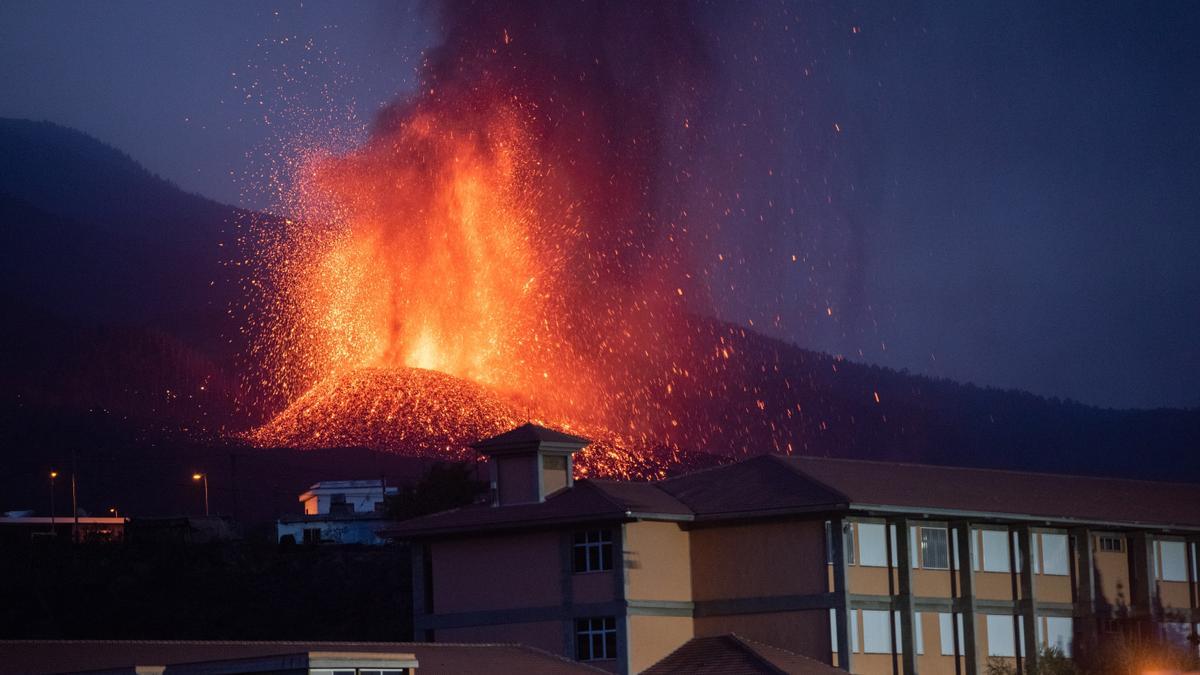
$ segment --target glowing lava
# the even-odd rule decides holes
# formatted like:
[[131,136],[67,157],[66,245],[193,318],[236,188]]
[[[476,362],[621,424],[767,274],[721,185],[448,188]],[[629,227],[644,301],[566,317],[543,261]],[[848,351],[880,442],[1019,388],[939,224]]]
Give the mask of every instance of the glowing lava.
[[[262,373],[252,385],[288,405],[252,436],[257,442],[303,446],[362,445],[400,450],[414,439],[454,456],[469,442],[531,419],[590,436],[599,442],[584,470],[617,475],[652,475],[677,457],[684,410],[673,409],[672,401],[723,398],[732,384],[722,380],[733,344],[717,333],[689,333],[683,326],[688,311],[705,310],[703,286],[686,264],[691,245],[686,211],[665,198],[662,146],[689,127],[688,66],[684,60],[651,60],[638,80],[600,55],[595,44],[563,44],[561,36],[590,31],[588,18],[549,5],[534,13],[519,2],[492,13],[446,4],[447,40],[426,65],[420,94],[383,112],[368,142],[342,156],[316,149],[293,167],[286,230],[266,236],[259,261],[265,311],[253,321]],[[659,32],[682,24],[671,10],[638,9]],[[686,180],[680,169],[670,180]]]

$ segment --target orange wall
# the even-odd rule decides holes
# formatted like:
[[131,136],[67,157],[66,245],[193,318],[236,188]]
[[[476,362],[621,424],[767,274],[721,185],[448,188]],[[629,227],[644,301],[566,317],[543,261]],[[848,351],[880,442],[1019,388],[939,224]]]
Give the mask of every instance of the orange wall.
[[1162,604],[1168,610],[1187,610],[1190,606],[1187,582],[1161,581],[1158,582],[1158,590]]
[[691,547],[688,533],[674,522],[644,522],[626,523],[624,530],[624,557],[627,597],[632,600],[653,600],[692,601]]
[[750,614],[733,616],[705,617],[695,619],[695,634],[702,637],[720,635],[732,632],[746,638],[789,650],[828,663],[831,651],[829,613],[826,609],[817,610]]
[[629,652],[630,672],[637,673],[649,667],[681,646],[693,637],[693,620],[689,617],[672,617],[633,615],[628,617],[630,640]]
[[770,522],[694,529],[691,533],[691,565],[695,600],[723,599],[826,592],[825,548],[823,521],[800,521]]
[[1104,552],[1096,551],[1094,555],[1095,567],[1095,573],[1099,577],[1101,590],[1105,601],[1113,605],[1118,605],[1118,597],[1125,603],[1129,603],[1128,557],[1126,553],[1118,552]]
[[433,573],[434,609],[437,614],[457,612],[557,605],[561,603],[561,570],[560,535],[556,532],[516,534],[436,542],[431,547]]

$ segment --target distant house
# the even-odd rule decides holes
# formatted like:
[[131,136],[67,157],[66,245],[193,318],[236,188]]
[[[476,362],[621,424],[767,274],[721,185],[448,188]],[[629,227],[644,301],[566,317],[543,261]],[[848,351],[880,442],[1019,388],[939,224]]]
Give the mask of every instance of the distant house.
[[397,487],[387,487],[382,480],[319,481],[298,497],[304,511],[303,515],[280,518],[277,523],[277,539],[281,542],[289,538],[296,543],[379,544],[386,542],[375,533],[387,523],[384,512],[385,496],[397,494]]
[[74,518],[67,516],[50,517],[28,515],[28,512],[10,512],[0,518],[0,544],[6,541],[25,540],[46,537],[56,537],[70,541],[74,532],[79,541],[120,541],[124,536],[128,519],[121,517],[103,517],[81,516]]
[[1065,649],[1097,639],[1117,604],[1159,633],[1197,636],[1197,554],[1200,547],[1200,486],[1127,480],[895,463],[766,455],[653,483],[572,479],[572,455],[589,441],[529,424],[475,445],[491,463],[494,500],[394,524],[388,534],[411,545],[416,637],[437,643],[510,642],[526,644],[616,672],[689,672],[702,663],[742,663],[737,672],[815,672],[833,665],[855,673],[983,673],[989,657],[1022,659],[1025,672],[1037,672],[1037,644]]

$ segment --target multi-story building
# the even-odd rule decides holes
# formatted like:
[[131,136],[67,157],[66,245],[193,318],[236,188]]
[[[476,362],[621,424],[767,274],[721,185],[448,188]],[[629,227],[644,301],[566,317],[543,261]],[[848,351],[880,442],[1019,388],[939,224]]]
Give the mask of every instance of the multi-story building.
[[384,511],[387,496],[397,494],[397,487],[389,487],[381,480],[343,480],[317,482],[298,497],[304,509],[304,515],[281,517],[277,523],[277,538],[280,542],[289,537],[297,543],[380,544],[385,542],[376,533],[388,523]]
[[1200,538],[1200,486],[990,470],[768,455],[652,483],[572,480],[572,455],[589,441],[529,424],[476,445],[492,464],[493,496],[489,502],[399,523],[389,534],[412,543],[416,638],[429,641],[523,643],[622,673],[642,672],[690,640],[729,634],[862,673],[979,673],[989,656],[1022,658],[1028,667],[1038,654],[1026,645],[1056,645],[1065,650],[1094,637],[1115,608],[1195,639],[1198,624],[1197,543]]

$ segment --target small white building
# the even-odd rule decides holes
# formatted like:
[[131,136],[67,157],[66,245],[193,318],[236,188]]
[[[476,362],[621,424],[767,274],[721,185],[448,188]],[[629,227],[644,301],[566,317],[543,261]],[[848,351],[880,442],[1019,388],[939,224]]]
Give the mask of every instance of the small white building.
[[375,532],[388,523],[384,512],[385,496],[397,494],[398,488],[388,487],[382,480],[349,480],[345,481],[325,481],[314,484],[298,498],[303,505],[304,515],[279,518],[277,525],[277,540],[281,541],[290,536],[296,543],[381,544],[387,541],[377,536]]

